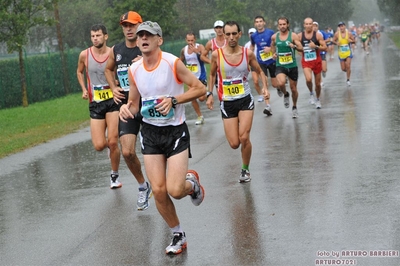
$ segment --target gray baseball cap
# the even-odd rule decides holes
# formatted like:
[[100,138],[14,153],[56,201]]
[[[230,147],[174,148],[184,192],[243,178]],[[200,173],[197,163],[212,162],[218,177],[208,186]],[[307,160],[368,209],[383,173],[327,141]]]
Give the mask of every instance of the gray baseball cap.
[[144,21],[146,22],[141,23],[138,28],[136,33],[140,32],[141,31],[146,31],[154,35],[160,35],[158,36],[162,37],[162,30],[158,23],[156,22],[148,21]]

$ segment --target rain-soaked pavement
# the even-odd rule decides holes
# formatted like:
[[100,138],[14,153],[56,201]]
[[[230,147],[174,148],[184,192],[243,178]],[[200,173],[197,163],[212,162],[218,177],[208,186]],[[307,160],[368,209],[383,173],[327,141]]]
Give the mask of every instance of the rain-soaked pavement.
[[322,95],[322,110],[317,110],[308,104],[308,92],[301,72],[299,82],[299,119],[292,119],[290,110],[283,107],[283,100],[272,90],[273,117],[265,117],[262,113],[263,103],[257,103],[252,132],[253,154],[250,168],[253,181],[246,184],[237,183],[241,165],[240,150],[231,150],[225,139],[219,111],[207,111],[203,103],[206,124],[195,127],[192,107],[187,105],[193,157],[189,167],[198,170],[207,194],[202,205],[194,207],[188,198],[175,202],[181,222],[188,239],[188,250],[177,256],[165,256],[164,249],[170,242],[169,230],[155,208],[153,198],[149,210],[140,212],[135,209],[137,185],[122,162],[120,172],[124,186],[118,190],[109,190],[109,163],[106,152],[97,153],[93,150],[88,129],[0,160],[0,265],[275,265],[400,265],[400,178],[400,54],[384,34],[380,47],[374,46],[368,57],[358,48],[352,63],[352,85],[349,89],[345,83],[345,74],[340,71],[337,57],[328,63],[329,70]]

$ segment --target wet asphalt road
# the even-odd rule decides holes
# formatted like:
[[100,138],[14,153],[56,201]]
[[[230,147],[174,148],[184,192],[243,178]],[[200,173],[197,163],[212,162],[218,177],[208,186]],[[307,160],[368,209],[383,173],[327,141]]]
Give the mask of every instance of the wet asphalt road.
[[[381,44],[373,47],[368,57],[358,48],[352,63],[352,86],[348,88],[345,83],[345,74],[340,71],[337,57],[328,63],[328,72],[321,98],[322,110],[317,110],[308,103],[308,94],[300,66],[298,119],[292,119],[290,110],[283,107],[283,99],[278,97],[275,91],[271,91],[273,117],[265,117],[262,113],[263,103],[257,103],[251,136],[254,150],[250,167],[252,182],[245,184],[237,183],[241,165],[240,150],[232,150],[226,142],[219,111],[209,111],[201,104],[207,121],[201,126],[194,126],[194,116],[191,106],[187,105],[193,157],[189,167],[197,170],[206,192],[205,201],[198,207],[194,207],[188,198],[175,202],[181,222],[188,239],[188,250],[177,256],[166,256],[163,251],[170,241],[169,229],[159,215],[152,198],[150,208],[142,213],[136,210],[137,185],[121,159],[120,175],[124,186],[118,190],[109,190],[109,163],[106,152],[96,153],[91,145],[89,128],[0,160],[0,265],[301,265],[319,265],[325,263],[348,265],[400,265],[399,251],[400,247],[400,179],[400,54],[384,34]],[[389,254],[396,257],[375,257],[377,250],[394,252]]]

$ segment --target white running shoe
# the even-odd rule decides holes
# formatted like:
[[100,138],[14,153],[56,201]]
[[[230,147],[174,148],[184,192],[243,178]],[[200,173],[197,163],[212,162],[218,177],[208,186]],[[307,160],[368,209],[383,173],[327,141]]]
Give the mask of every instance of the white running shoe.
[[117,174],[111,174],[110,181],[110,188],[113,189],[119,188],[122,187],[122,183],[119,180],[119,175]]
[[292,118],[294,118],[294,119],[298,117],[298,112],[297,108],[293,108],[295,109],[292,109]]
[[242,168],[241,173],[239,177],[239,183],[245,183],[250,181],[251,179],[249,170],[243,169]]
[[181,253],[186,247],[187,249],[187,244],[186,237],[184,232],[180,233],[181,232],[176,232],[173,234],[173,238],[169,246],[166,247],[166,254],[173,255],[174,255]]
[[289,97],[290,97],[290,93],[289,95],[288,91],[286,95],[284,95],[284,106],[285,108],[289,108],[290,104]]
[[316,100],[316,104],[315,102],[316,109],[321,109],[321,105],[320,100]]
[[194,188],[190,195],[192,203],[196,206],[199,206],[202,202],[204,200],[205,192],[203,186],[200,185],[199,177],[198,173],[194,170],[188,170],[187,172],[186,179],[194,183]]
[[345,83],[347,83],[347,86],[351,86],[351,84],[349,80]]
[[149,206],[149,200],[152,196],[152,190],[150,184],[146,181],[147,185],[147,188],[139,188],[139,190],[137,202],[137,210],[146,210]]
[[263,111],[264,114],[268,116],[272,116],[272,111],[270,106],[266,106]]
[[258,98],[258,102],[263,102],[264,100],[264,98],[261,94]]
[[313,94],[311,94],[309,100],[309,104],[314,105],[315,105],[315,99]]
[[196,125],[200,125],[204,124],[204,117],[203,116],[199,116],[196,121],[195,124]]

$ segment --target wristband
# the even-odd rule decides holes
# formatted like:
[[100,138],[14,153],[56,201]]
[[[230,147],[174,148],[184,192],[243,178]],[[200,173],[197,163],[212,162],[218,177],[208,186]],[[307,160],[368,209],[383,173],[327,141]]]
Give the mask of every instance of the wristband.
[[207,99],[210,95],[214,95],[213,94],[211,91],[207,91],[206,96]]

